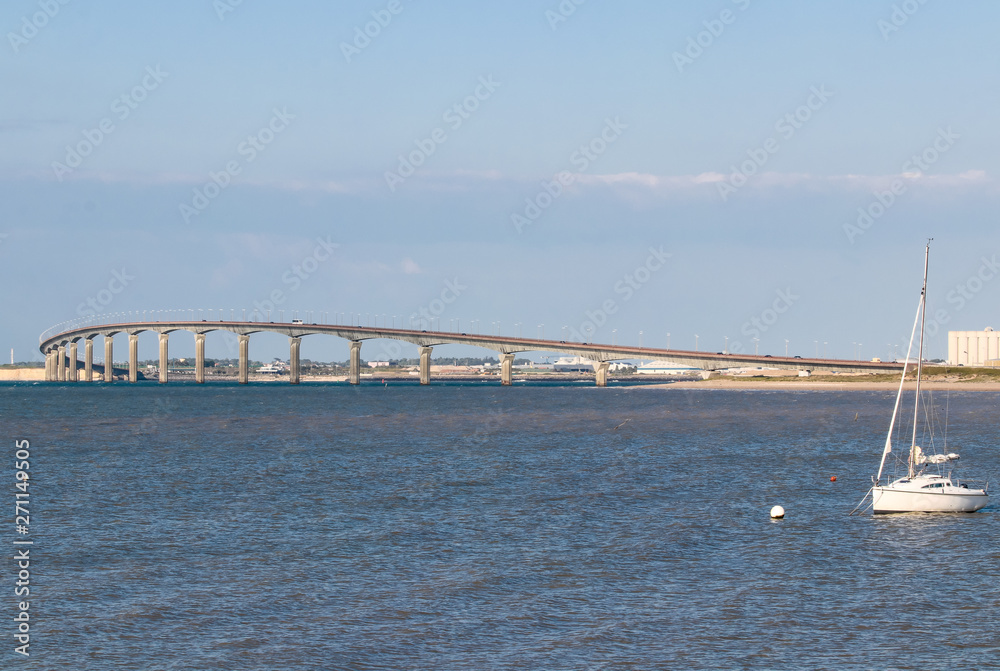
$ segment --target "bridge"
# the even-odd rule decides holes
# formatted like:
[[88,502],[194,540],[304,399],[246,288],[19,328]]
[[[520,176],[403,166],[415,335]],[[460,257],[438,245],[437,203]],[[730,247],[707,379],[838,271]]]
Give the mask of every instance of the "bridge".
[[[204,350],[206,334],[215,331],[227,331],[237,335],[239,356],[238,381],[244,384],[249,381],[249,341],[252,334],[264,332],[281,333],[289,338],[290,384],[300,383],[300,347],[303,336],[330,335],[348,340],[350,344],[349,383],[360,384],[362,343],[367,340],[389,339],[411,343],[419,347],[419,375],[421,384],[429,384],[432,347],[447,344],[471,345],[495,351],[499,354],[502,385],[511,385],[515,353],[539,351],[576,355],[593,361],[597,386],[606,386],[609,366],[612,361],[631,359],[665,360],[709,371],[745,367],[760,367],[808,371],[819,369],[848,373],[901,373],[903,363],[753,355],[650,348],[427,330],[316,323],[259,321],[205,320],[114,321],[117,317],[100,324],[95,319],[67,322],[47,330],[40,336],[39,349],[45,356],[45,380],[80,382],[78,343],[84,341],[83,381],[94,381],[93,358],[94,338],[103,337],[104,363],[113,362],[113,339],[116,334],[127,333],[129,348],[128,380],[135,383],[138,378],[138,335],[147,331],[159,333],[159,383],[168,382],[168,350],[170,334],[179,331],[193,332],[195,343],[195,382],[205,382]],[[104,365],[103,382],[114,382],[114,365]]]

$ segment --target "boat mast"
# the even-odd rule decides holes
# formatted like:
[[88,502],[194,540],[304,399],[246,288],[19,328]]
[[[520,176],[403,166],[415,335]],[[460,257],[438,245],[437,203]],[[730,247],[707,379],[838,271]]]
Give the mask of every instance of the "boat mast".
[[911,334],[905,356],[903,369],[890,423],[879,468],[878,473],[875,479],[876,484],[880,481],[887,456],[892,450],[892,438],[896,420],[900,409],[902,396],[905,385],[905,378],[910,359],[911,359],[912,348],[920,320],[922,299],[920,299],[915,313],[913,326],[911,330]]
[[919,397],[923,355],[922,357],[926,308],[926,294],[929,254],[929,243],[934,239],[929,237],[925,251],[925,262],[923,282],[920,303],[921,320],[916,379],[913,427],[911,446],[908,464],[908,473],[910,478],[915,477],[915,454],[918,414],[919,416]]

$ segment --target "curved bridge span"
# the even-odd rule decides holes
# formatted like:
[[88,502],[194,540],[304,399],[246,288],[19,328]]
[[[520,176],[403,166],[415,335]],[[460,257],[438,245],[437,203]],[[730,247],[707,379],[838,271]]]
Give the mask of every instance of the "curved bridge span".
[[[541,350],[579,356],[593,360],[597,386],[606,386],[609,365],[612,361],[638,358],[670,361],[710,371],[738,367],[765,367],[798,370],[818,369],[858,373],[900,373],[903,367],[901,363],[747,355],[636,347],[435,331],[290,322],[180,320],[176,321],[134,321],[53,328],[41,335],[39,349],[46,356],[46,381],[80,381],[79,342],[84,342],[83,381],[93,381],[93,344],[96,337],[104,337],[104,362],[113,362],[113,336],[125,332],[129,338],[129,358],[128,381],[135,382],[138,376],[138,334],[147,331],[159,333],[159,382],[167,382],[168,345],[170,334],[176,331],[188,331],[194,334],[196,348],[195,365],[195,382],[204,383],[204,335],[213,331],[229,331],[237,336],[239,344],[239,383],[247,383],[249,376],[249,341],[252,334],[264,332],[288,335],[290,351],[290,383],[299,384],[299,354],[302,337],[314,335],[330,335],[350,341],[350,384],[359,384],[362,342],[373,339],[390,339],[412,343],[420,348],[420,384],[429,384],[431,355],[433,346],[447,344],[472,345],[499,352],[502,384],[511,385],[515,353]],[[105,365],[103,375],[104,382],[114,381],[113,366]]]

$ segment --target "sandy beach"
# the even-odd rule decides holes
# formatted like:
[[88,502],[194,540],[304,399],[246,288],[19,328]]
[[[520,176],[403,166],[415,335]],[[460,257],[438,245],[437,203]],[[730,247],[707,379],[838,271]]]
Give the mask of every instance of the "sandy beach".
[[[643,386],[644,389],[712,389],[762,391],[770,390],[831,391],[873,391],[877,390],[896,391],[899,386],[898,382],[845,381],[841,382],[798,380],[767,381],[715,378],[707,380],[681,382]],[[921,388],[925,390],[988,391],[1000,392],[1000,383],[995,382],[921,381]],[[907,386],[912,388],[912,384],[908,379]]]

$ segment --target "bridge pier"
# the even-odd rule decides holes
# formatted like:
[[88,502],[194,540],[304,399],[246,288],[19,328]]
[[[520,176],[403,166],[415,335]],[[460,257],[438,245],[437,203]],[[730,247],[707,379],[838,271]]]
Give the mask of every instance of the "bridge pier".
[[84,359],[85,357],[84,370],[84,380],[87,382],[93,382],[93,338],[85,338],[85,352]]
[[248,351],[249,339],[249,335],[242,335],[238,335],[239,345],[239,376],[238,380],[239,384],[248,384],[249,380],[249,356]]
[[129,333],[129,374],[128,381],[131,383],[137,383],[138,349],[138,333]]
[[53,368],[54,357],[51,349],[45,351],[45,381],[51,381],[54,379]]
[[76,341],[71,341],[69,348],[69,357],[68,364],[69,368],[68,373],[69,381],[74,382],[78,382],[78,373],[77,369],[78,361],[78,346]]
[[168,345],[169,333],[159,333],[159,383],[164,384],[168,382]]
[[349,373],[349,384],[356,385],[360,384],[360,359],[361,341],[351,341],[350,346]]
[[195,382],[202,385],[205,381],[205,333],[195,333]]
[[429,346],[423,346],[419,348],[420,365],[419,369],[420,375],[420,385],[430,385],[430,374],[431,356],[433,348]]
[[290,337],[290,364],[289,368],[290,384],[296,385],[300,383],[300,351],[301,337]]
[[66,370],[65,347],[61,344],[58,348],[57,371],[57,380],[61,382],[65,380]]
[[113,335],[106,335],[104,338],[104,373],[103,378],[105,383],[110,383],[114,381],[113,348]]
[[502,385],[506,386],[510,386],[512,383],[513,363],[515,356],[513,353],[501,353],[500,356],[501,378]]
[[601,387],[607,387],[607,379],[610,362],[606,361],[601,361],[599,362],[595,362],[596,386]]

